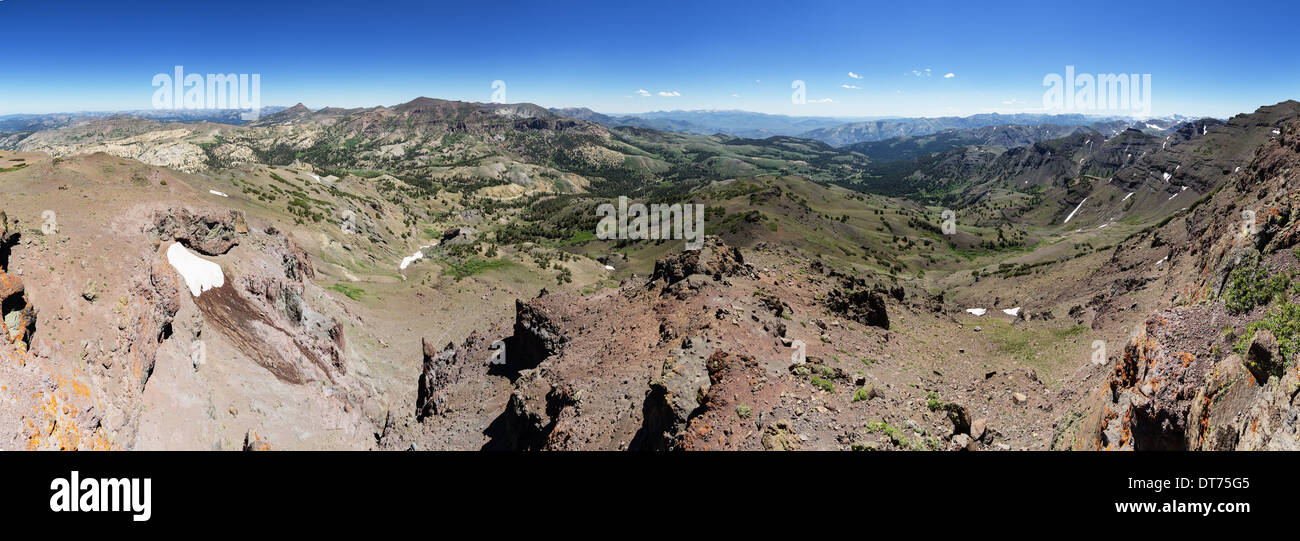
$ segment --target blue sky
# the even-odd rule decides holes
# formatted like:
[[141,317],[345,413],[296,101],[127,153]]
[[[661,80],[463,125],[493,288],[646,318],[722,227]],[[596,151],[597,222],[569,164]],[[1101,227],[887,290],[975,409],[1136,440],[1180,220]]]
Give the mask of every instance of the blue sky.
[[[585,106],[601,112],[624,113],[679,109],[738,109],[783,114],[851,117],[966,115],[985,112],[1033,112],[1043,110],[1044,76],[1073,65],[1079,73],[1136,73],[1152,75],[1152,113],[1226,116],[1300,96],[1300,45],[1288,29],[1300,11],[1291,1],[995,2],[707,2],[404,2],[390,1],[182,2],[4,0],[0,2],[0,51],[5,64],[0,83],[0,114],[150,108],[153,76],[183,65],[188,73],[256,73],[262,76],[262,104],[354,107],[397,104],[419,96],[489,102],[494,79],[506,81],[506,101],[556,106]],[[805,81],[807,103],[791,103],[793,80]]]

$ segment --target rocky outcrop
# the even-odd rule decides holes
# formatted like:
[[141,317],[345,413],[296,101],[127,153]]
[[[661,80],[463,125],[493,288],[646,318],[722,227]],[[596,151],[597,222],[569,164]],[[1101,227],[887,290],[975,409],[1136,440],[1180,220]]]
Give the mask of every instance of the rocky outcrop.
[[1190,314],[1168,311],[1152,316],[1129,342],[1108,383],[1087,433],[1074,444],[1077,448],[1115,450],[1300,450],[1300,376],[1293,362],[1289,367],[1280,363],[1276,340],[1265,330],[1256,333],[1247,347],[1247,358],[1232,353],[1221,359],[1178,346],[1188,342],[1189,332],[1205,314]]
[[[561,324],[553,319],[549,309],[535,300],[527,303],[516,299],[516,314],[513,333],[506,341],[505,369],[515,372],[535,367],[545,359],[561,351],[568,339],[561,330]],[[547,291],[543,290],[538,298],[544,297]]]
[[443,245],[455,246],[453,245],[467,245],[474,244],[477,239],[477,231],[469,227],[458,227],[450,229],[443,233],[440,243]]
[[685,429],[678,435],[675,448],[685,450],[737,449],[745,437],[756,428],[763,415],[763,409],[779,401],[781,391],[778,385],[763,384],[768,378],[762,363],[747,355],[736,355],[723,351],[715,351],[706,361],[709,383],[709,388],[699,397],[700,407],[691,417]]
[[309,286],[307,278],[315,274],[305,253],[286,237],[274,234],[264,240],[263,257],[246,266],[235,280],[207,291],[195,299],[207,322],[218,328],[247,355],[282,380],[293,384],[316,380],[334,381],[336,376],[347,372],[345,357],[346,343],[342,323],[307,303],[305,292]]
[[659,377],[651,381],[643,406],[643,424],[630,445],[630,450],[664,450],[674,448],[677,444],[677,439],[684,431],[689,420],[701,407],[711,384],[707,367],[707,360],[712,354],[702,348],[674,349],[663,366]]
[[867,325],[888,329],[889,323],[884,297],[875,291],[837,289],[831,292],[827,301],[827,307],[833,312],[841,314],[854,321]]
[[[1287,358],[1282,345],[1293,342],[1294,296],[1284,292],[1252,299],[1254,267],[1269,275],[1294,264],[1292,250],[1300,236],[1290,172],[1300,163],[1300,125],[1289,121],[1267,129],[1271,134],[1244,167],[1223,165],[1220,173],[1228,178],[1219,189],[1183,216],[1117,245],[1108,265],[1118,270],[1111,279],[1108,298],[1072,308],[1069,315],[1082,323],[1095,308],[1094,328],[1119,305],[1133,307],[1131,291],[1157,287],[1173,292],[1179,306],[1154,312],[1137,330],[1102,387],[1095,389],[1086,415],[1062,425],[1082,424],[1077,437],[1068,438],[1070,447],[1088,449],[1172,450],[1296,449],[1300,415],[1295,392],[1300,388],[1294,358]],[[1164,276],[1158,279],[1149,276],[1154,268]],[[1238,269],[1250,271],[1236,279]]]
[[22,279],[17,275],[6,272],[9,249],[18,236],[16,228],[10,229],[6,214],[0,211],[0,325],[0,339],[22,350],[26,350],[29,344],[31,335],[35,330],[36,310],[27,297]]
[[243,212],[232,210],[215,210],[193,211],[187,207],[182,207],[156,212],[152,220],[153,226],[148,232],[154,237],[160,240],[175,240],[196,251],[208,256],[224,254],[239,243],[239,236],[248,232]]
[[705,275],[716,281],[720,281],[729,276],[753,276],[753,271],[745,262],[742,254],[738,248],[727,246],[719,237],[706,236],[703,242],[703,247],[699,250],[687,250],[665,256],[656,261],[650,282],[670,286],[693,275]]
[[36,316],[36,311],[27,297],[22,280],[17,275],[6,273],[0,267],[0,320],[3,324],[3,333],[0,338],[20,349],[26,350],[32,334],[35,330]]
[[423,357],[421,375],[419,379],[416,406],[416,419],[421,420],[428,416],[446,413],[448,402],[444,390],[459,379],[461,359],[454,344],[450,343],[440,350],[426,338],[422,340]]
[[126,351],[121,363],[113,361],[114,355],[100,356],[106,370],[127,370],[130,381],[134,382],[136,392],[142,392],[154,369],[158,348],[173,332],[173,321],[180,307],[180,292],[184,290],[181,282],[166,261],[161,258],[152,265],[148,276],[135,279],[131,289],[133,301],[123,308],[125,316],[119,327],[119,351]]
[[572,450],[577,448],[571,423],[580,406],[581,394],[570,384],[553,385],[534,371],[530,370],[523,373],[516,382],[516,388],[510,397],[506,409],[489,430],[493,435],[493,441],[485,448],[499,450]]

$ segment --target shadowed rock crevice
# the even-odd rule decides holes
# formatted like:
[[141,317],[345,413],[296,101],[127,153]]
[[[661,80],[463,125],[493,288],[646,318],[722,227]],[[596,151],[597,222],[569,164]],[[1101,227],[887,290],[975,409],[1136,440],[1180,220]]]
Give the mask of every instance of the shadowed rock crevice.
[[533,374],[525,374],[530,381],[512,394],[505,409],[488,427],[483,433],[489,438],[481,450],[510,451],[532,451],[546,449],[563,449],[567,447],[568,433],[557,430],[563,419],[579,405],[579,400],[572,388],[567,386],[551,387],[543,393],[538,392],[545,383],[532,379]]
[[16,224],[11,227],[5,212],[0,211],[0,273],[8,268],[13,246],[15,246],[20,240],[21,235]]
[[[516,315],[512,335],[503,340],[506,351],[503,364],[495,364],[490,367],[490,373],[516,379],[521,371],[534,369],[544,360],[561,352],[568,339],[561,330],[561,324],[553,320],[548,310],[533,300],[527,303],[516,299]],[[545,296],[547,292],[543,289],[538,298]]]
[[883,296],[873,291],[863,290],[847,291],[838,289],[832,291],[827,303],[828,308],[833,312],[841,314],[856,322],[889,330],[890,325]]

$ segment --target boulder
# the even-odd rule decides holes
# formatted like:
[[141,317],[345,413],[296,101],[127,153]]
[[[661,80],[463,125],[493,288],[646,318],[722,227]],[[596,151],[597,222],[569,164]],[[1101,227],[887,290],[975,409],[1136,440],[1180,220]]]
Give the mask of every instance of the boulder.
[[777,420],[764,428],[761,438],[761,443],[765,450],[778,450],[785,451],[800,450],[802,446],[801,441],[794,432],[790,422],[787,420]]
[[953,437],[949,443],[948,450],[953,451],[964,451],[975,450],[976,446],[975,445],[976,441],[970,436],[966,434],[958,434]]
[[830,293],[827,303],[829,309],[861,324],[887,329],[889,328],[889,320],[886,309],[884,297],[875,291],[865,290],[850,290],[836,289]]
[[970,436],[977,441],[982,440],[986,433],[987,421],[985,418],[979,418],[971,422],[970,429]]

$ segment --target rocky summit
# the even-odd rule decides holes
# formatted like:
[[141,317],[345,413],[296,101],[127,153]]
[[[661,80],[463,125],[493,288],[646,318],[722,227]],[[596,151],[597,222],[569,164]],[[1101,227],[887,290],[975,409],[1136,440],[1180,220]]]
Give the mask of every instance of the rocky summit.
[[[1298,449],[1297,290],[1300,199],[1288,179],[1300,166],[1300,104],[1288,101],[1223,120],[1189,120],[1163,131],[1043,128],[1041,138],[1005,137],[1006,150],[990,151],[989,140],[954,140],[952,150],[900,154],[886,167],[879,147],[837,147],[795,138],[742,139],[601,124],[530,105],[484,105],[421,98],[395,107],[314,110],[299,106],[241,125],[172,124],[121,116],[50,128],[14,139],[0,154],[0,299],[3,317],[0,447],[14,449],[905,450],[1155,450]],[[690,201],[704,208],[706,234],[695,247],[677,239],[597,238],[600,206],[632,193],[630,208]],[[622,216],[623,226],[665,231],[633,216]],[[174,160],[193,146],[193,160]]]
[[[1101,2],[1090,16],[1049,4],[1029,10],[841,2],[790,9],[723,1],[680,8],[658,4],[479,6],[394,0],[382,6],[268,4],[237,26],[131,2],[80,10],[0,0],[7,72],[0,86],[0,450],[839,451],[963,452],[966,461],[1003,459],[986,451],[1124,451],[1300,451],[1300,115],[1294,41],[1257,23],[1290,20],[1296,6],[1273,0],[1207,6]],[[967,489],[998,465],[952,473]],[[1133,20],[1148,21],[1139,32],[1115,30]]]

